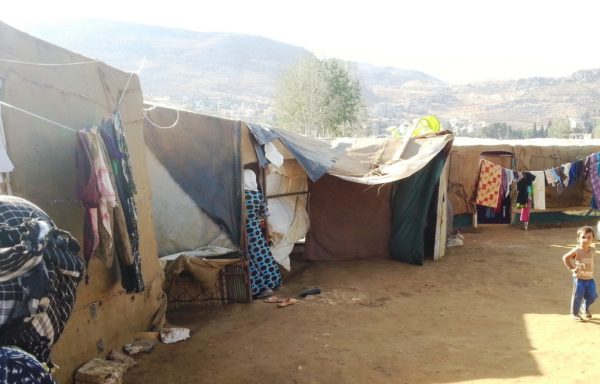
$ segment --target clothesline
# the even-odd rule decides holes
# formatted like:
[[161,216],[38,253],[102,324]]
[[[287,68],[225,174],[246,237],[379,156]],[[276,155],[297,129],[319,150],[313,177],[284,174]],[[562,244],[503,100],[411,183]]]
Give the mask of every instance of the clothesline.
[[26,110],[5,102],[1,101],[0,100],[0,105],[2,105],[16,110],[39,119],[55,125],[61,128],[71,131],[75,133],[78,131],[61,123],[60,123],[44,117],[34,113]]
[[50,67],[67,66],[80,65],[91,64],[100,62],[99,60],[83,61],[79,62],[59,63],[47,63],[33,62],[29,62],[11,59],[0,59],[0,62],[5,62],[7,63],[20,64],[38,66],[46,66]]
[[563,187],[569,187],[586,175],[590,177],[595,201],[600,201],[600,176],[598,170],[599,151],[585,157],[585,160],[577,160],[573,162],[562,164],[556,167],[538,171],[516,171],[506,168],[482,158],[480,164],[480,169],[475,199],[475,204],[497,209],[508,196],[511,184],[516,181],[517,187],[517,206],[528,210],[532,208],[546,210],[545,195],[546,184],[556,187],[560,194]]
[[[75,133],[79,130],[70,127],[66,125],[29,111],[0,100],[0,104],[39,119],[47,122],[59,127]],[[113,112],[115,114],[118,110],[130,83],[132,77],[135,73],[139,76],[146,62],[146,57],[143,57],[141,64],[137,71],[130,73],[123,90],[120,95],[118,103]],[[95,63],[99,62],[98,60],[83,62],[77,62],[60,64],[44,63],[33,63],[7,59],[0,59],[0,61],[7,62],[24,64],[46,66],[74,65]]]

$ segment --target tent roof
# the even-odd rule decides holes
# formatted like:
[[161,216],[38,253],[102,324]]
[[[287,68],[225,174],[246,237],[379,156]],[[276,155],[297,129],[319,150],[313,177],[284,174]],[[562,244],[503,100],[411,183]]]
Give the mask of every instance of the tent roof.
[[294,133],[257,124],[247,123],[254,136],[259,144],[265,144],[277,138],[295,157],[313,181],[317,180],[326,173],[353,182],[372,185],[388,183],[411,176],[426,165],[453,140],[453,135],[447,132],[434,136],[419,138],[410,137],[407,143],[402,139],[376,138],[343,138],[327,140],[310,138]]

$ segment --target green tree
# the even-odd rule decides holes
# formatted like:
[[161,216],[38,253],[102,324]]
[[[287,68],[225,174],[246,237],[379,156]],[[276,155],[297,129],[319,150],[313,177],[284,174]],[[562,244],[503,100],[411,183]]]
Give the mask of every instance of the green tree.
[[547,129],[547,137],[556,138],[568,138],[571,131],[571,125],[569,119],[565,118],[559,118],[557,119],[553,119],[549,125]]
[[275,99],[275,113],[278,126],[310,136],[320,137],[333,136],[360,136],[368,133],[366,108],[362,99],[360,83],[342,63],[336,60],[320,60],[311,55],[302,59],[290,68],[280,81]]

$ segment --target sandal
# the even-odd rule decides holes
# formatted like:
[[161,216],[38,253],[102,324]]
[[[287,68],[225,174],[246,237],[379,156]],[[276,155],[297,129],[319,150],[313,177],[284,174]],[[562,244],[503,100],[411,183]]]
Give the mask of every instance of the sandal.
[[297,299],[289,297],[285,298],[280,302],[276,305],[280,308],[284,307],[297,303],[298,301]]
[[280,303],[284,300],[283,299],[276,296],[272,296],[262,300],[266,303]]
[[313,287],[315,288],[311,288],[307,289],[300,293],[300,297],[304,298],[305,297],[309,295],[321,294],[321,289],[317,287]]

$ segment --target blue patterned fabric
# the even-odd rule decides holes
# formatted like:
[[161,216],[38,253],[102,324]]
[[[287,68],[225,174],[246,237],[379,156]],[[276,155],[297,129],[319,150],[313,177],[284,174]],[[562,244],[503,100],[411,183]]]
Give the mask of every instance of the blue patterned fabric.
[[40,362],[31,355],[21,350],[8,347],[0,347],[0,383],[23,384],[28,383],[33,384],[37,383],[46,384],[56,384],[50,373],[44,369]]
[[245,201],[247,214],[246,229],[247,247],[249,258],[249,265],[252,293],[254,297],[267,288],[276,289],[281,285],[281,275],[277,264],[272,255],[271,251],[260,227],[260,217],[267,214],[262,195],[259,191],[245,190]]

